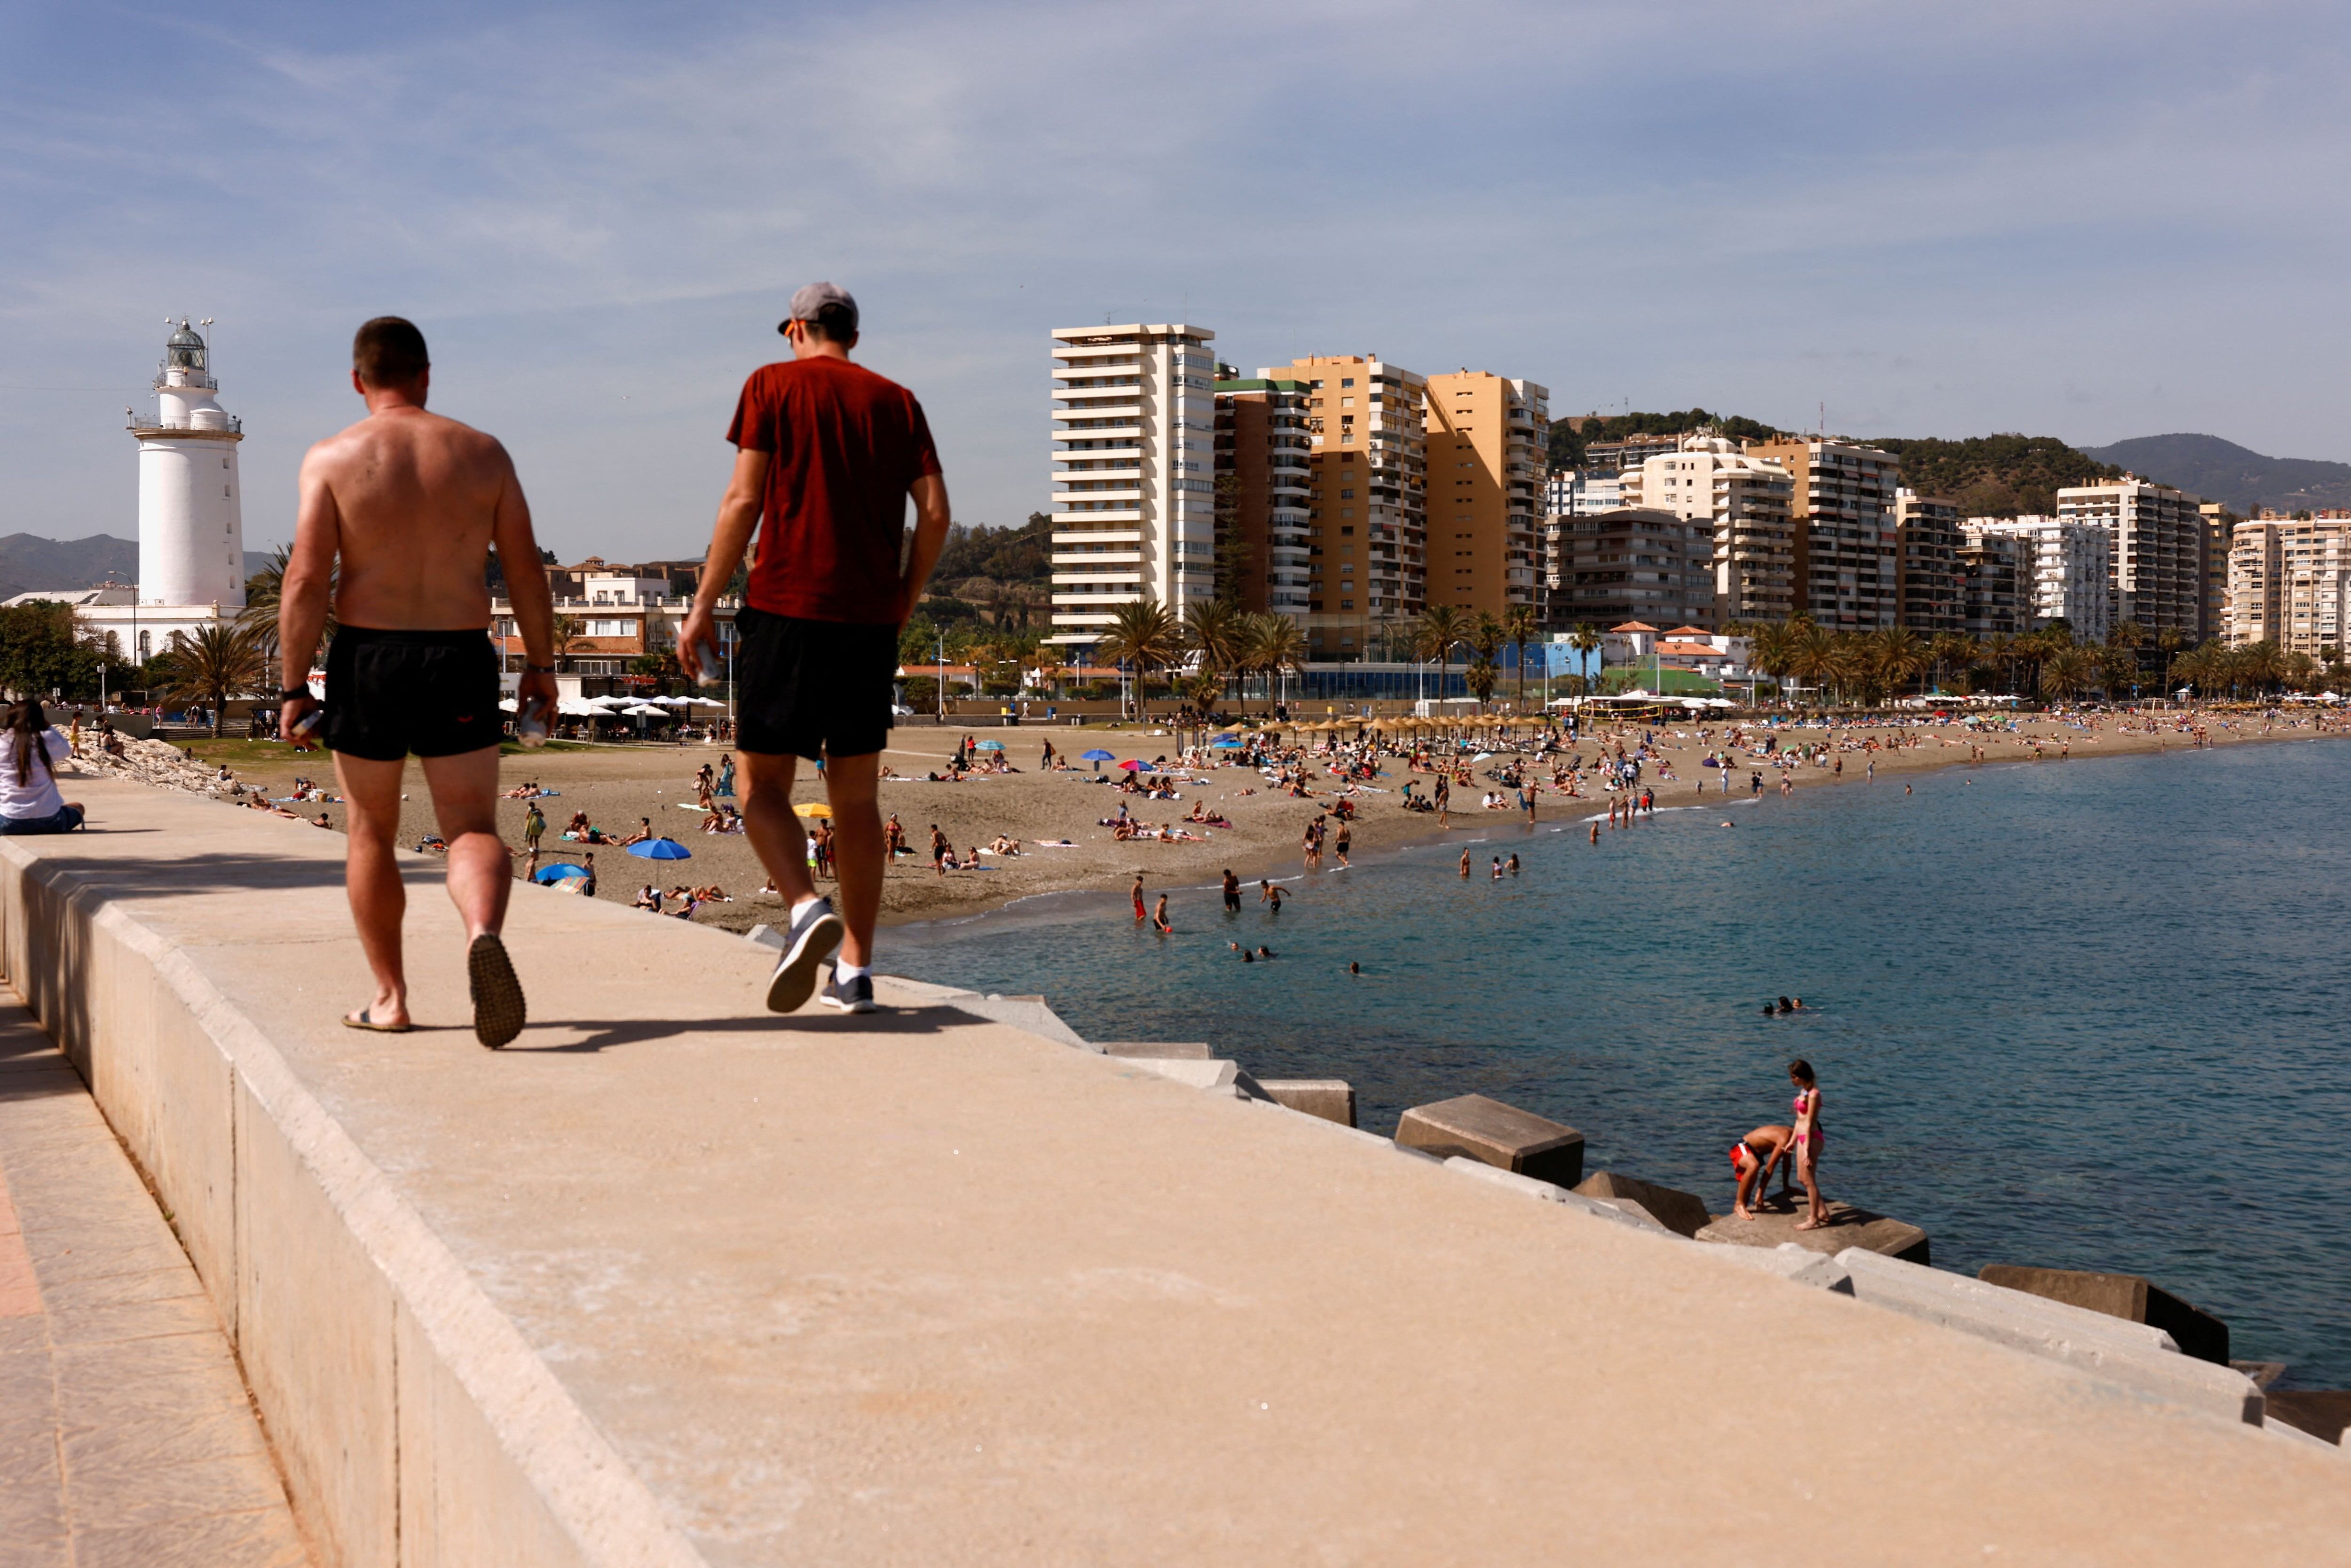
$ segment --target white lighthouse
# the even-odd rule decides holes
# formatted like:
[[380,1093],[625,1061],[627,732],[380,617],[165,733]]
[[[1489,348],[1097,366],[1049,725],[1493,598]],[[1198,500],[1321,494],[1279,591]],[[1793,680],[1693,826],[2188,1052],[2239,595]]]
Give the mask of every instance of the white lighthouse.
[[244,438],[240,423],[219,407],[206,342],[184,318],[175,322],[152,386],[159,399],[156,415],[148,423],[126,409],[139,452],[139,580],[133,589],[110,582],[20,593],[6,603],[45,601],[69,604],[82,628],[114,636],[118,657],[142,664],[170,648],[173,636],[235,621],[245,606],[245,565],[237,447]]
[[219,406],[204,340],[183,319],[170,337],[153,386],[160,405],[154,423],[131,426],[140,446],[140,573],[136,594],[141,607],[202,608],[214,615],[243,608],[245,580],[237,446],[243,438],[240,423]]

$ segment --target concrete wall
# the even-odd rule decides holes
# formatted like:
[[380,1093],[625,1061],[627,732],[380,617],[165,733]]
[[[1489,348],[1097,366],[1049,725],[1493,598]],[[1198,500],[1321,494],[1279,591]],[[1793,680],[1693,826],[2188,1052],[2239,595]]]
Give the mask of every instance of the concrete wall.
[[0,840],[0,968],[90,1084],[103,1112],[154,1186],[234,1342],[306,1527],[333,1568],[433,1568],[460,1564],[688,1564],[702,1562],[514,1329],[264,1039],[178,948],[118,908],[78,894],[68,866],[36,857],[22,840]]

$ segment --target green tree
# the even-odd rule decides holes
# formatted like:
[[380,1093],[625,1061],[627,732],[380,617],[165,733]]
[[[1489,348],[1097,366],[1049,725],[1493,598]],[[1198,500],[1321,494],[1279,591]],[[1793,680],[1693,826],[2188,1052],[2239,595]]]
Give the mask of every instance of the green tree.
[[1520,709],[1524,708],[1526,680],[1526,649],[1540,635],[1541,622],[1536,612],[1530,605],[1512,605],[1502,618],[1506,634],[1515,650],[1518,674],[1518,703]]
[[53,692],[77,698],[96,694],[100,664],[120,660],[116,647],[107,635],[78,631],[70,606],[56,601],[37,601],[0,609],[0,686],[17,695],[47,699]]
[[1125,601],[1114,607],[1113,625],[1103,632],[1096,645],[1096,657],[1106,664],[1124,663],[1134,668],[1138,698],[1146,674],[1152,669],[1165,670],[1181,658],[1184,649],[1184,630],[1177,618],[1155,600],[1147,598]]

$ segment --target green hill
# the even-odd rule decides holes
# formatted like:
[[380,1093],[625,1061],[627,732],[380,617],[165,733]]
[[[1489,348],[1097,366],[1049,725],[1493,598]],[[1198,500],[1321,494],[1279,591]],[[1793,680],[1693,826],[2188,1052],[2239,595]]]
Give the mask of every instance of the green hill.
[[2054,515],[2056,489],[2121,476],[2123,470],[2071,446],[2054,437],[1999,434],[1957,440],[1936,438],[1885,438],[1865,442],[1901,458],[1902,484],[1915,491],[1958,500],[1962,516]]

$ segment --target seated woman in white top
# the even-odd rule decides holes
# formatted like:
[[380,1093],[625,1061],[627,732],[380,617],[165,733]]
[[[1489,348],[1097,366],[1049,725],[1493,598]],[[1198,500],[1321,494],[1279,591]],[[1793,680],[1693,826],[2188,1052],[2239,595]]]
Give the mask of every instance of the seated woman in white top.
[[54,776],[54,765],[71,755],[68,737],[48,726],[37,700],[10,704],[0,725],[0,834],[62,833],[83,826],[83,806],[63,801]]

